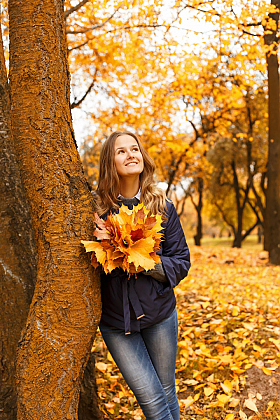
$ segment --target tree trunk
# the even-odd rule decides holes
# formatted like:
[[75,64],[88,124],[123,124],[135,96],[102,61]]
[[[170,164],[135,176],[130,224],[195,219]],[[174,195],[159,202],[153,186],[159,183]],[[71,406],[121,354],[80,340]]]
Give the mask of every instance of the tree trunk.
[[0,305],[1,309],[0,314],[0,414],[1,420],[16,420],[15,356],[22,329],[25,325],[33,293],[36,277],[36,267],[35,246],[31,228],[29,211],[14,152],[11,130],[9,89],[3,51],[1,31],[0,26],[0,162],[0,213],[1,217],[0,228]]
[[79,404],[78,412],[78,416],[79,420],[102,420],[104,419],[103,415],[98,406],[97,389],[95,374],[95,360],[94,355],[95,354],[91,353],[85,370],[82,384],[81,388]]
[[[268,156],[267,177],[268,181],[266,195],[265,231],[265,246],[269,252],[269,259],[272,264],[280,265],[280,121],[280,102],[279,97],[280,93],[279,84],[279,66],[277,53],[278,47],[277,30],[268,32],[264,37],[266,45],[273,46],[273,50],[266,55],[268,74],[269,118],[269,143]],[[278,29],[279,12],[268,15],[269,18],[274,20]],[[276,6],[279,10],[280,6],[280,0],[271,0],[271,4]]]
[[196,246],[201,246],[202,232],[202,217],[203,197],[203,180],[202,178],[198,178],[198,188],[199,200],[197,205],[195,205],[195,207],[197,214],[197,221],[196,234],[194,237],[194,241]]
[[79,392],[84,369],[89,355],[101,311],[99,277],[93,269],[80,241],[92,238],[94,209],[93,204],[75,144],[70,111],[68,71],[62,0],[32,0],[25,2],[18,0],[9,0],[10,26],[10,74],[12,114],[12,128],[16,140],[16,152],[29,204],[38,253],[37,281],[25,331],[21,339],[18,357],[18,420],[27,419],[38,420],[77,419]]
[[242,236],[240,232],[237,232],[234,238],[234,240],[232,246],[233,248],[237,247],[235,248],[241,248],[242,244]]
[[235,230],[234,235],[234,239],[232,247],[234,247],[241,248],[242,242],[242,231],[243,215],[243,211],[244,207],[240,205],[242,204],[239,202],[241,201],[239,185],[236,169],[234,160],[231,164],[231,165],[233,173],[233,180],[234,178],[233,184],[235,193],[235,197],[237,216],[237,227]]
[[263,227],[259,225],[258,228],[257,234],[258,236],[258,244],[261,244],[262,242],[263,231]]

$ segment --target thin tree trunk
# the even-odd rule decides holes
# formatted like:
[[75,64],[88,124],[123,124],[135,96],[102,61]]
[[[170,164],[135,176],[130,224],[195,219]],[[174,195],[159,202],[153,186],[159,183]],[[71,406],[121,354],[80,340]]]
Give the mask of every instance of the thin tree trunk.
[[236,203],[237,219],[237,229],[235,230],[235,234],[233,243],[232,247],[242,248],[241,247],[242,243],[242,230],[243,212],[243,208],[245,207],[242,207],[240,202],[241,200],[238,179],[235,166],[235,162],[233,161],[231,165],[233,173],[234,184],[235,198]]
[[22,337],[18,357],[18,419],[66,420],[77,419],[79,392],[85,366],[87,362],[101,312],[99,277],[93,269],[80,241],[92,237],[94,212],[92,200],[83,172],[79,156],[75,144],[70,111],[68,70],[62,0],[32,0],[25,2],[18,0],[9,0],[10,26],[10,70],[12,114],[12,127],[16,139],[16,152],[29,204],[38,253],[37,281],[25,331]]
[[201,246],[202,232],[202,217],[203,197],[203,180],[202,178],[198,178],[198,192],[199,198],[198,203],[195,207],[197,214],[197,219],[196,234],[194,237],[194,241],[196,246]]
[[258,227],[258,234],[257,232],[258,238],[258,244],[261,244],[262,242],[263,231],[263,227],[260,225]]
[[[265,246],[269,252],[269,259],[272,264],[280,265],[280,121],[280,101],[279,97],[280,93],[279,82],[279,66],[277,53],[278,47],[277,30],[274,31],[270,30],[264,37],[266,45],[273,46],[273,50],[266,55],[268,74],[269,118],[269,141],[268,156],[267,177],[268,181],[266,195],[265,231]],[[275,27],[278,28],[279,12],[268,15],[275,21]],[[280,0],[271,0],[271,4],[276,6],[279,11],[280,5]]]
[[256,202],[256,203],[254,207],[255,211],[255,213],[259,219],[259,222],[263,229],[264,221],[265,208],[262,202],[261,196],[258,193],[255,187],[254,183],[252,183],[252,190],[254,194]]
[[0,416],[1,420],[16,420],[16,374],[15,357],[18,343],[22,329],[25,325],[33,293],[36,277],[36,266],[35,247],[30,220],[30,215],[13,148],[13,142],[11,132],[9,89],[3,51],[2,38],[0,26],[0,162],[0,213],[1,217],[0,226],[0,337]]

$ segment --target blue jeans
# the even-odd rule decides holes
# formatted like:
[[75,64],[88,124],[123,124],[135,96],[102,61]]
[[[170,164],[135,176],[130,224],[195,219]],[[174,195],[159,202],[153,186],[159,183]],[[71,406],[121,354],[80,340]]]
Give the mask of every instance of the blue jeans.
[[133,392],[147,420],[180,420],[180,411],[175,386],[175,372],[177,345],[178,329],[178,321],[176,307],[172,314],[166,319],[152,326],[127,335],[121,330],[101,324],[100,330],[106,345],[117,365],[126,382]]

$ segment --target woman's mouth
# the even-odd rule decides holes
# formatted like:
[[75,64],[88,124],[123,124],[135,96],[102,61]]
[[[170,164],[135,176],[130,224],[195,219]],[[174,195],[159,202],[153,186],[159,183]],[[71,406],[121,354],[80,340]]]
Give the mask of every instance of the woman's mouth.
[[139,163],[137,162],[133,161],[135,162],[128,162],[125,166],[135,165]]

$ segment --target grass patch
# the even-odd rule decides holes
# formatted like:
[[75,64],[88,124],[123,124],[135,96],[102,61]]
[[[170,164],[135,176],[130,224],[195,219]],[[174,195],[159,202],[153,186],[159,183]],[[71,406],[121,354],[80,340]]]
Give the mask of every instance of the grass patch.
[[[209,236],[205,236],[204,238],[203,236],[201,243],[202,243],[202,247],[223,247],[221,248],[227,247],[231,248],[233,243],[233,238],[224,237],[218,238],[220,237],[213,238]],[[260,251],[264,250],[263,249],[263,243],[259,244],[258,241],[257,235],[250,235],[243,241],[242,246],[242,248],[246,249],[250,249]],[[191,246],[195,245],[194,244],[193,238],[189,238],[187,243]]]

